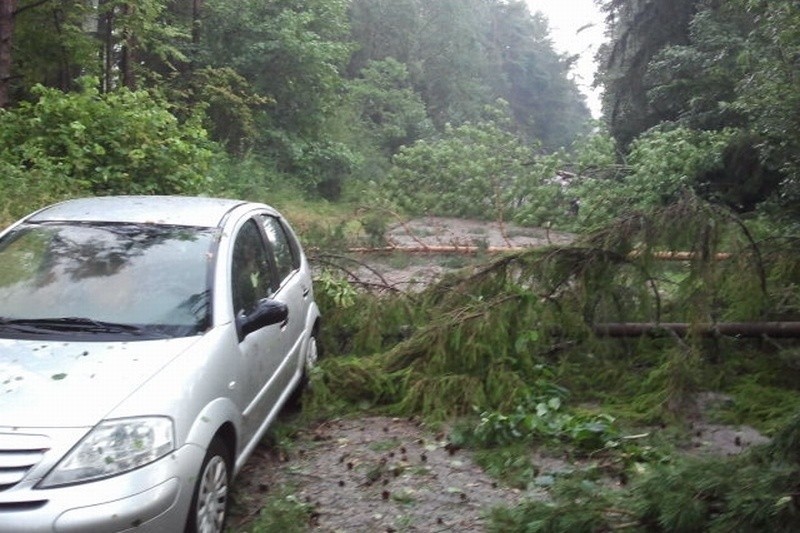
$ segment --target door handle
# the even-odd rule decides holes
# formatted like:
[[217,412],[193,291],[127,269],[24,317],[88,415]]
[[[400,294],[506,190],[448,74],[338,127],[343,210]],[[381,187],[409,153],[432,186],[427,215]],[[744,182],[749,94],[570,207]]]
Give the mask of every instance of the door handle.
[[302,290],[302,295],[304,298],[308,297],[308,296],[310,292],[310,288],[308,287],[303,287]]

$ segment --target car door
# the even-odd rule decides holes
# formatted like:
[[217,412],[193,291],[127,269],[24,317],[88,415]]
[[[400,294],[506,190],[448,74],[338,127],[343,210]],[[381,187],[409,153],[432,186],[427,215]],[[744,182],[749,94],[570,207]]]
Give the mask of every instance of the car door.
[[269,242],[274,259],[277,283],[275,290],[274,298],[287,306],[289,310],[289,317],[282,340],[284,344],[284,349],[291,362],[286,369],[288,374],[285,379],[290,380],[293,373],[301,362],[301,351],[303,334],[306,329],[306,321],[311,300],[311,280],[300,272],[300,249],[292,233],[286,227],[279,217],[270,215],[262,215],[261,219],[263,228]]
[[[243,444],[249,441],[275,406],[282,392],[278,371],[286,355],[284,337],[285,324],[274,324],[249,333],[239,339],[239,355],[238,381],[241,395],[240,404],[243,414]],[[231,263],[231,292],[233,309],[237,317],[244,316],[252,312],[260,299],[272,297],[277,283],[271,256],[260,222],[250,217],[239,228],[234,240]]]

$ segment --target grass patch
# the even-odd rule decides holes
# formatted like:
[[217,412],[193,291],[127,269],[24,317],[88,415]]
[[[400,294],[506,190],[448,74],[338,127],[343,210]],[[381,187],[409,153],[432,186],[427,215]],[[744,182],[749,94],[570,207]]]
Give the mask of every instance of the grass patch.
[[438,264],[444,268],[451,269],[458,269],[466,267],[470,265],[474,262],[468,255],[459,254],[457,255],[444,255],[438,260]]
[[301,501],[287,489],[268,498],[256,521],[250,527],[246,529],[246,533],[303,533],[309,530],[309,525],[314,513],[313,505]]
[[615,521],[607,510],[616,508],[617,495],[592,479],[579,475],[556,479],[551,489],[555,502],[531,501],[512,508],[499,507],[492,510],[487,530],[492,533],[568,532],[587,533],[594,533],[598,531],[611,531],[615,529]]
[[395,438],[385,440],[373,442],[368,445],[369,449],[379,453],[389,451],[400,446],[401,442],[400,439]]
[[538,473],[538,468],[532,463],[530,446],[526,444],[517,444],[501,448],[481,449],[475,451],[474,456],[476,463],[482,467],[488,474],[510,487],[524,490],[533,482]]
[[380,260],[392,269],[404,269],[414,265],[424,264],[427,262],[419,259],[412,254],[403,252],[394,252]]
[[412,491],[408,490],[399,490],[401,491],[391,493],[391,499],[403,505],[413,505],[416,501],[416,496]]
[[757,375],[744,378],[729,390],[733,400],[715,413],[715,417],[723,423],[736,424],[747,424],[767,435],[772,435],[787,423],[791,417],[800,411],[800,391],[783,389],[768,385],[762,385],[757,380]]

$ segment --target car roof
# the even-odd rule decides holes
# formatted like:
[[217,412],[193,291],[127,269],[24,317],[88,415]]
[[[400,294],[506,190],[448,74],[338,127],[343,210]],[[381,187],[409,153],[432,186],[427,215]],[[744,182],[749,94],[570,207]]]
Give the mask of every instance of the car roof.
[[[186,226],[209,227],[218,227],[227,213],[238,207],[250,204],[245,201],[219,198],[173,196],[106,196],[69,200],[46,207],[30,216],[27,220],[31,222],[73,221],[90,222],[146,223]],[[251,204],[263,208],[268,207],[261,204]]]

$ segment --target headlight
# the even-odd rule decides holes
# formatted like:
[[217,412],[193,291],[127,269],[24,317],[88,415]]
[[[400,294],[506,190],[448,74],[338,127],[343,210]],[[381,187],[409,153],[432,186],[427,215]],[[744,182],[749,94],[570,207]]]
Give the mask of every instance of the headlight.
[[44,479],[39,488],[49,488],[61,485],[79,483],[117,475],[150,463],[171,452],[174,448],[173,425],[170,419],[163,417],[143,417],[104,421],[86,435],[59,463]]

